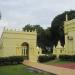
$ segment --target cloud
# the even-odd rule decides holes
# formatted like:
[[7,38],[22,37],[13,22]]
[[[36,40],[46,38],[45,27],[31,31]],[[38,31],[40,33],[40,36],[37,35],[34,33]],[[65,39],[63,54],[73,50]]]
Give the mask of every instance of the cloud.
[[51,25],[51,22],[55,16],[67,10],[74,9],[75,9],[74,6],[75,8],[75,0],[70,0],[72,1],[68,0],[0,0],[0,8],[2,15],[2,20],[7,21],[8,23],[8,27],[12,27],[14,28],[18,27],[21,28],[25,26],[27,24],[39,24],[43,27],[45,28]]

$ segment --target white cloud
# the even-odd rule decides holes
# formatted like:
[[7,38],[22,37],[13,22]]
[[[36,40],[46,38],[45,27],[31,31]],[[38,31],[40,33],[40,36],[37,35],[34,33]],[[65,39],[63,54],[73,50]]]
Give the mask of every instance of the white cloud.
[[46,28],[46,27],[50,26],[51,22],[55,16],[67,10],[74,9],[75,9],[74,6],[75,8],[75,0],[0,0],[0,8],[2,15],[2,20],[6,21],[8,22],[8,26],[10,27],[14,27],[14,28],[18,27],[20,28],[24,27],[25,24],[30,24],[28,23],[33,24],[40,24],[41,26]]

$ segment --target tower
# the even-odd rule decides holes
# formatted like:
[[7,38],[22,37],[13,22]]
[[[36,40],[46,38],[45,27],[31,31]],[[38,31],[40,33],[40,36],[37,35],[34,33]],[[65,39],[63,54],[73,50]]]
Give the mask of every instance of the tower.
[[65,39],[65,54],[66,54],[70,55],[75,54],[75,49],[74,51],[75,47],[74,44],[75,46],[75,39],[74,41],[75,35],[75,19],[69,20],[68,22],[68,15],[66,13],[66,21],[64,23],[64,27]]
[[59,55],[62,54],[63,54],[63,46],[62,48],[61,44],[59,40],[57,45],[55,49],[55,46],[53,49],[53,54],[57,55],[57,58],[59,58]]
[[65,19],[66,17],[66,21],[68,21],[68,14],[66,14]]

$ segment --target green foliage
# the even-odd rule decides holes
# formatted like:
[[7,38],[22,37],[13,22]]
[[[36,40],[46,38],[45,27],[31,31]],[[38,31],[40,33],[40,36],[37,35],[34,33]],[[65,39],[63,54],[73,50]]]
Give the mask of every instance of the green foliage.
[[67,13],[68,17],[68,20],[74,19],[75,17],[75,11],[71,10],[72,11],[67,11],[61,14],[56,16],[53,20],[51,25],[51,29],[52,31],[51,36],[52,44],[56,46],[59,39],[61,41],[61,45],[64,46],[65,42],[64,37],[64,25],[63,27],[65,19]]
[[26,58],[23,56],[11,56],[9,57],[0,57],[0,65],[7,65],[18,64],[22,63],[22,61]]
[[56,55],[42,55],[44,56],[39,56],[38,61],[41,62],[45,62],[50,61],[56,59]]
[[1,11],[0,13],[0,20],[1,18]]
[[23,31],[28,30],[26,31],[30,31],[34,30],[32,25],[28,24],[23,28]]
[[75,55],[60,55],[59,58],[60,60],[67,61],[75,61]]

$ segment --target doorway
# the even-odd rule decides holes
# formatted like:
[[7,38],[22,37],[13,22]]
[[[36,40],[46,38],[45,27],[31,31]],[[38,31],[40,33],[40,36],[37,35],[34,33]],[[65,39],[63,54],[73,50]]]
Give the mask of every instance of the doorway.
[[29,58],[29,44],[26,42],[24,42],[21,44],[22,48],[22,55],[26,57],[28,60]]

